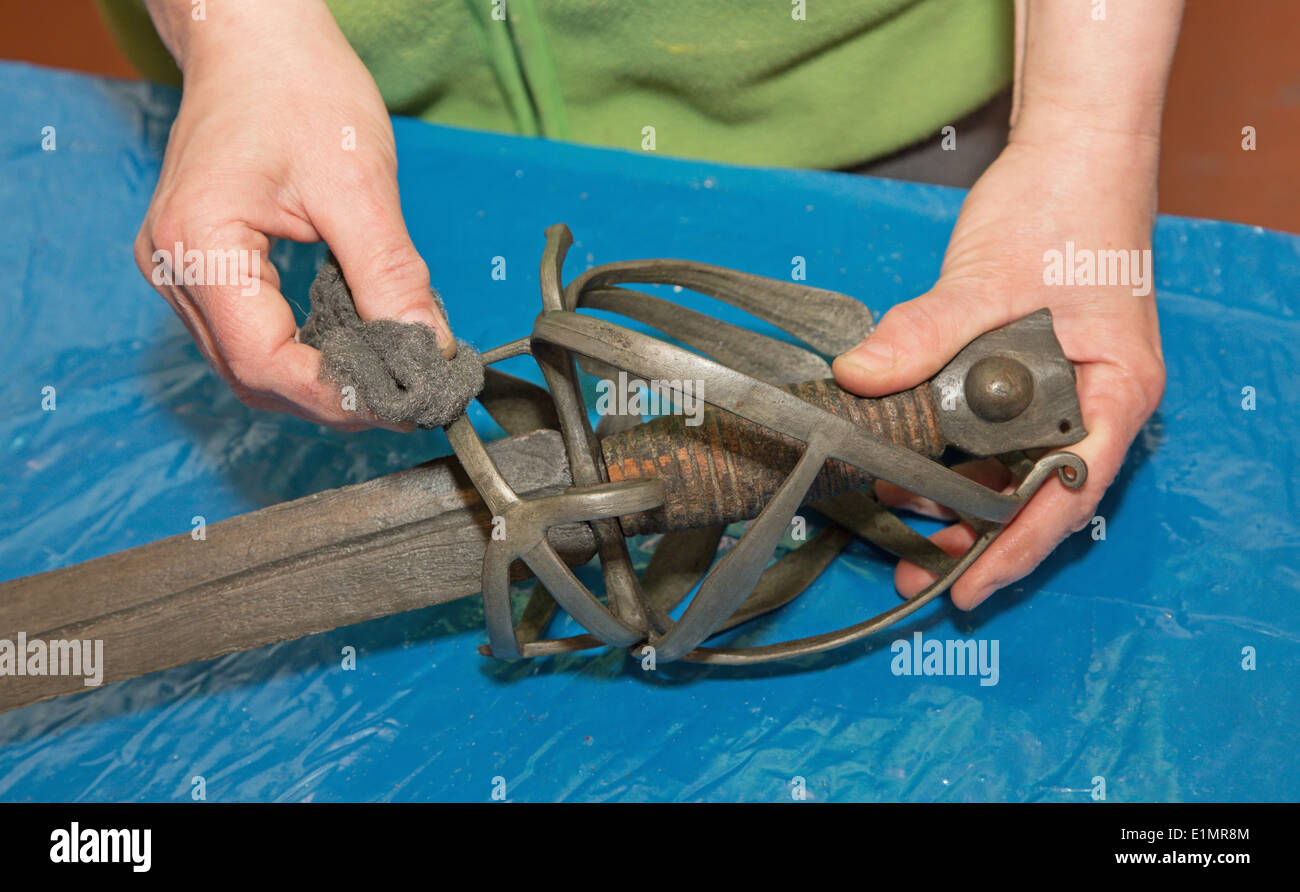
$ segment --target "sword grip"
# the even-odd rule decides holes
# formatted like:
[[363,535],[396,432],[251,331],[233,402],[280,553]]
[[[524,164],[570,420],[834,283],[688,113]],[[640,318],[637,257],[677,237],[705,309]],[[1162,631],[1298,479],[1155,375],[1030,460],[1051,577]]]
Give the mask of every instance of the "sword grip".
[[[634,535],[711,526],[754,518],[770,500],[802,454],[804,443],[713,406],[706,406],[701,424],[691,427],[681,415],[665,415],[603,439],[602,448],[610,481],[656,478],[664,485],[665,503],[661,508],[620,518],[624,533]],[[788,386],[783,389],[858,426],[870,435],[935,459],[947,445],[940,432],[937,411],[928,381],[910,390],[878,398],[863,398],[847,393],[830,378]],[[837,460],[828,461],[806,494],[805,502],[816,502],[844,491],[868,487],[874,480],[867,472]]]

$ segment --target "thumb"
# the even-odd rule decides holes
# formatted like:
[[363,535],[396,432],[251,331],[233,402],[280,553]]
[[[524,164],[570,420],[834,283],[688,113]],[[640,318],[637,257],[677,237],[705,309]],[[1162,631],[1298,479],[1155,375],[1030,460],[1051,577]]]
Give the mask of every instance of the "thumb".
[[978,336],[1014,320],[1014,311],[1009,301],[977,295],[967,290],[940,283],[925,294],[891,308],[866,339],[834,360],[833,371],[838,383],[848,391],[863,396],[882,396],[911,388],[935,375],[962,349]]
[[435,329],[439,346],[445,358],[455,357],[456,344],[440,302],[431,288],[428,268],[411,241],[402,216],[395,182],[391,187],[358,191],[335,203],[328,213],[316,219],[317,229],[338,260],[362,320],[390,319],[426,325]]

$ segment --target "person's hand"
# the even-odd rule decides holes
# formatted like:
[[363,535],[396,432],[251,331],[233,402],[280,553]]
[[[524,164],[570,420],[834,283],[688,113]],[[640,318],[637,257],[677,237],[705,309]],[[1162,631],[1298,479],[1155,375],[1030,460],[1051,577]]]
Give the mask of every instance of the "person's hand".
[[[434,326],[445,357],[456,350],[448,325],[431,297],[429,273],[406,231],[399,200],[391,123],[375,83],[338,28],[322,0],[240,0],[207,5],[207,20],[193,21],[189,0],[150,0],[151,14],[184,72],[184,90],[155,193],[134,247],[137,264],[184,322],[209,363],[248,406],[291,413],[338,428],[357,429],[379,425],[401,430],[363,411],[346,409],[336,387],[319,379],[320,353],[298,342],[294,315],[279,290],[279,276],[266,257],[272,238],[327,242],[341,264],[362,320],[391,318]],[[177,243],[186,251],[238,251],[245,280],[207,265],[198,272],[199,284],[185,284],[193,266],[174,256]]]
[[[836,359],[833,370],[841,386],[859,395],[878,396],[910,388],[933,375],[973,338],[1045,306],[1052,310],[1057,339],[1077,368],[1079,398],[1088,437],[1069,448],[1087,461],[1088,477],[1081,490],[1069,490],[1053,475],[1001,535],[951,588],[953,603],[969,610],[994,592],[1031,572],[1065,537],[1087,525],[1137,432],[1159,403],[1165,380],[1149,256],[1141,254],[1147,293],[1135,296],[1136,282],[1094,287],[1044,284],[1045,252],[1068,249],[1144,251],[1149,248],[1153,220],[1156,146],[1153,138],[1075,129],[1066,145],[1059,139],[1039,140],[1019,134],[970,191],[949,243],[938,282],[928,293],[890,309],[867,341]],[[876,491],[883,502],[951,519],[953,513],[881,481]],[[948,554],[959,555],[975,540],[971,527],[958,522],[931,536]],[[1011,482],[1007,471],[989,459],[959,468],[977,481],[1001,490]],[[912,596],[935,577],[905,561],[896,568],[895,583],[901,595]]]

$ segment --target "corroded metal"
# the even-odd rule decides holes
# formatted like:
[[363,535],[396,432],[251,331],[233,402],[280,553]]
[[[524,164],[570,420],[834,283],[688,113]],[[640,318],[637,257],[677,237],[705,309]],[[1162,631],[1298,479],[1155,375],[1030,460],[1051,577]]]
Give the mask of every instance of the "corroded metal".
[[[1018,450],[1073,445],[1086,435],[1077,397],[1074,367],[1056,339],[1050,311],[1044,308],[975,339],[941,370],[930,383],[935,399],[943,409],[943,434],[950,443],[973,455],[990,456]],[[1009,389],[1016,364],[1031,373],[1031,384],[1020,383],[1030,394],[1026,402],[1022,392],[1012,395]],[[988,392],[991,385],[995,390],[1007,386],[1006,406],[1000,394]],[[1013,415],[1005,410],[1023,402],[1023,409]]]
[[[488,503],[504,511],[507,546],[488,549],[483,582],[490,645],[483,652],[499,657],[540,656],[611,644],[657,660],[744,664],[804,655],[858,641],[909,615],[942,594],[996,538],[1043,482],[1054,473],[1070,489],[1083,485],[1087,465],[1071,452],[1053,452],[1030,464],[1019,450],[1065,446],[1085,436],[1071,366],[1052,333],[1050,312],[1041,310],[974,341],[931,381],[912,391],[870,401],[848,395],[829,380],[793,381],[789,368],[821,373],[827,357],[859,341],[873,328],[870,312],[845,295],[684,261],[638,261],[595,267],[562,288],[559,274],[572,236],[561,224],[548,229],[542,268],[543,309],[526,344],[546,378],[576,485],[565,497],[519,498],[507,490],[466,418],[447,428],[453,447]],[[937,580],[905,602],[846,629],[794,641],[742,649],[705,646],[716,634],[785,604],[799,595],[855,536],[935,572]],[[577,374],[578,369],[664,383],[681,399],[700,397],[710,405],[695,427],[673,414],[642,424],[601,424],[601,438],[592,430]],[[868,488],[878,477],[951,508],[976,529],[976,541],[964,555],[953,559],[877,503]],[[620,286],[629,283],[676,284],[732,303],[802,339],[802,347],[715,322]],[[601,552],[605,603],[546,550],[544,532],[551,522],[590,520]],[[949,444],[978,456],[1001,456],[1023,479],[1011,494],[989,490],[937,461]],[[506,568],[515,557],[526,561],[541,581],[517,627],[506,594]],[[770,560],[797,513],[808,503],[832,524],[772,564]],[[633,574],[624,536],[668,530],[643,579]],[[645,322],[700,352],[579,312],[589,306]],[[541,638],[557,602],[588,631],[566,639]],[[716,561],[711,559],[724,523],[751,520],[740,540]],[[489,362],[526,352],[522,340],[483,354]],[[694,590],[679,619],[668,615]]]
[[1033,393],[1033,377],[1025,366],[1012,358],[1000,356],[987,356],[972,365],[967,374],[963,390],[972,411],[983,420],[993,422],[1003,422],[1011,420],[1022,414],[1032,401]]
[[[863,639],[911,614],[943,593],[995,539],[1044,481],[1054,474],[1070,489],[1083,485],[1087,466],[1072,452],[1052,452],[1034,462],[1023,451],[1067,446],[1085,436],[1072,367],[1054,336],[1050,312],[1042,310],[975,339],[931,381],[904,393],[868,400],[847,394],[828,378],[828,359],[862,339],[874,327],[870,310],[846,295],[687,261],[651,260],[597,266],[564,285],[560,273],[572,237],[563,225],[549,228],[541,269],[542,310],[529,334],[482,353],[487,383],[478,401],[510,437],[485,446],[468,415],[445,427],[456,456],[360,485],[330,491],[215,524],[201,543],[183,535],[77,565],[0,584],[0,635],[105,641],[105,681],[113,681],[478,593],[484,598],[489,654],[505,658],[540,657],[611,645],[666,661],[746,664],[809,654]],[[791,602],[809,587],[847,544],[858,539],[931,571],[937,579],[917,596],[847,628],[793,641],[744,648],[710,645],[711,638]],[[593,430],[579,369],[677,385],[674,394],[684,400],[687,380],[708,406],[694,426],[677,414],[644,422],[639,412],[604,416]],[[881,478],[952,509],[977,535],[966,554],[952,558],[875,500],[871,486]],[[647,283],[680,285],[734,305],[797,338],[798,344],[718,321],[624,286]],[[952,448],[1001,460],[1019,482],[1014,492],[992,491],[944,465]],[[0,711],[84,688],[76,677],[32,676],[0,684]],[[776,561],[770,560],[798,515],[816,511],[828,524]],[[637,576],[627,537],[651,531],[664,532],[645,572]],[[546,389],[489,366],[528,355],[538,364]],[[585,629],[567,638],[546,638],[546,629],[561,609]],[[598,556],[604,591],[592,591],[571,568]],[[509,586],[532,574],[538,581],[517,621]],[[614,312],[662,332],[658,338],[583,311]],[[725,526],[747,520],[740,539],[718,556]]]

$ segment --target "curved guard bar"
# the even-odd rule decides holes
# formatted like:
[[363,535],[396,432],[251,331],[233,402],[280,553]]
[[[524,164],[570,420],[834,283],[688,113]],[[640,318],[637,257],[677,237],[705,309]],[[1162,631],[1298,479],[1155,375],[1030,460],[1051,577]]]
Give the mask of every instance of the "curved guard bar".
[[522,558],[555,599],[579,622],[606,643],[627,646],[643,638],[642,628],[629,625],[609,611],[577,578],[545,539],[549,527],[566,522],[616,517],[624,513],[647,510],[663,503],[660,489],[652,481],[571,488],[560,495],[523,500],[516,495],[498,470],[466,416],[462,416],[446,428],[448,438],[463,466],[497,518],[504,535],[489,542],[484,557],[483,592],[489,636],[494,656],[520,657],[509,596],[509,566],[513,560]]
[[[863,622],[832,632],[776,644],[745,648],[699,648],[682,658],[694,662],[736,665],[768,662],[809,655],[833,649],[864,639],[912,614],[945,592],[997,538],[1006,526],[998,525],[984,531],[949,570],[912,598]],[[1053,472],[1059,473],[1064,484],[1071,488],[1080,487],[1086,477],[1086,466],[1082,459],[1072,453],[1056,451],[1037,463],[1030,475],[1021,483],[1013,497],[1023,506]],[[1075,473],[1076,477],[1066,477],[1067,468]]]
[[[505,534],[489,542],[483,560],[483,594],[490,655],[509,658],[553,655],[608,645],[639,651],[653,647],[656,659],[744,665],[813,654],[866,638],[922,608],[943,593],[987,548],[1052,473],[1073,489],[1086,480],[1086,463],[1071,452],[1052,452],[1033,464],[1020,453],[1001,457],[1021,480],[1014,494],[997,493],[915,452],[869,434],[851,422],[770,383],[784,378],[779,358],[820,369],[818,357],[794,345],[746,365],[752,375],[622,326],[575,312],[585,304],[651,322],[664,331],[677,328],[671,303],[615,286],[627,282],[676,284],[726,300],[799,336],[814,352],[839,352],[841,339],[863,336],[846,328],[871,327],[871,312],[844,295],[687,261],[639,261],[595,267],[563,287],[560,272],[572,238],[566,226],[549,227],[539,275],[544,307],[530,335],[481,354],[487,364],[530,353],[545,377],[565,446],[573,487],[552,495],[522,499],[502,477],[466,415],[446,427],[448,440]],[[611,484],[582,394],[574,356],[593,359],[592,368],[611,368],[657,382],[700,381],[705,402],[805,444],[792,470],[735,545],[709,569],[722,527],[670,534],[662,541],[679,552],[651,560],[654,597],[648,599],[634,570],[618,519],[664,506],[663,484],[653,477]],[[787,603],[804,590],[856,534],[934,569],[939,577],[914,597],[867,620],[834,632],[758,647],[707,647],[703,643],[722,631]],[[961,558],[950,559],[862,492],[848,492],[821,505],[831,524],[806,544],[767,566],[825,463],[842,461],[950,508],[975,528],[977,539]],[[607,597],[603,604],[559,557],[546,537],[552,525],[586,521],[595,535]],[[509,591],[509,569],[514,560],[525,561],[539,581],[526,613],[523,641],[515,625]],[[716,353],[735,356],[764,342],[751,333],[718,325]],[[533,639],[544,631],[557,603],[588,631],[565,639]],[[708,349],[707,317],[683,311],[686,341]],[[532,386],[522,424],[534,421],[543,392]],[[694,596],[677,622],[667,615],[690,591],[692,579],[700,580]],[[788,304],[792,299],[806,303],[794,313]],[[809,312],[807,301],[826,312]]]
[[768,560],[789,527],[791,519],[802,503],[805,494],[826,460],[819,443],[812,442],[776,495],[752,523],[748,531],[707,576],[680,620],[665,637],[650,640],[661,660],[672,661],[683,657],[722,626],[736,611],[754,588]]
[[545,312],[535,323],[534,339],[599,359],[647,379],[670,381],[691,378],[705,382],[700,397],[711,404],[806,443],[818,432],[825,438],[828,456],[853,464],[885,480],[965,514],[996,522],[1007,522],[1020,507],[1013,497],[1000,494],[906,449],[864,435],[860,428],[779,388],[741,374],[698,355],[621,326],[568,311]]

